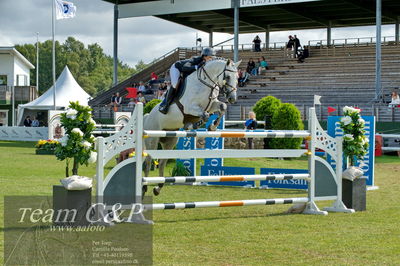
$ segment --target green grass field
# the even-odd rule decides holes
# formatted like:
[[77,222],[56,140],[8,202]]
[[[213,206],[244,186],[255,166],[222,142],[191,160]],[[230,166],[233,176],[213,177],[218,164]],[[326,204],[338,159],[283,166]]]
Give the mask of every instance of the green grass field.
[[[400,158],[384,156],[376,158],[376,184],[380,190],[369,191],[367,195],[367,211],[351,214],[331,213],[327,216],[293,215],[283,214],[289,206],[285,205],[175,210],[154,211],[154,232],[153,257],[155,265],[348,265],[400,265]],[[1,230],[0,241],[0,263],[3,263],[4,237],[4,204],[3,195],[52,195],[52,185],[57,184],[64,174],[64,162],[57,161],[53,155],[34,155],[34,143],[24,142],[10,142],[0,141],[0,226]],[[154,198],[154,202],[172,202],[294,197],[306,195],[303,191],[287,190],[266,190],[239,188],[185,186],[165,186],[160,197]],[[298,168],[306,168],[306,160],[239,159],[226,159],[225,165],[234,166]],[[93,177],[95,173],[95,166],[80,168],[80,174]],[[331,202],[318,202],[319,207],[327,206]],[[168,173],[173,165],[169,164]]]

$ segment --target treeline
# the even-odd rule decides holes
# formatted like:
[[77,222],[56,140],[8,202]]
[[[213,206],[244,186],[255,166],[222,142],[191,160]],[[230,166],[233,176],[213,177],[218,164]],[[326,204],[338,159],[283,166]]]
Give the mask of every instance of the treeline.
[[[60,75],[66,64],[81,87],[88,93],[93,96],[107,90],[112,87],[113,71],[113,60],[111,56],[104,54],[103,49],[96,43],[86,46],[81,42],[72,37],[68,37],[65,42],[60,44],[57,40],[55,44],[56,56],[56,78]],[[39,92],[42,94],[53,85],[52,73],[52,41],[48,40],[44,42],[39,42]],[[141,61],[133,68],[118,60],[118,80],[122,81],[145,68],[147,66]],[[31,62],[36,67],[36,44],[25,44],[23,45],[16,45],[15,48]],[[36,86],[36,70],[32,69],[30,75],[31,84]]]

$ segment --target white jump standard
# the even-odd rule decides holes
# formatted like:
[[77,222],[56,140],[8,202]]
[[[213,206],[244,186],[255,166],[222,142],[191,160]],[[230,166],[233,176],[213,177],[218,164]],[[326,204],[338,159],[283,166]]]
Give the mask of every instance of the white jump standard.
[[[305,214],[319,214],[326,215],[327,211],[352,213],[354,210],[346,208],[342,201],[342,137],[333,138],[326,134],[318,123],[314,108],[309,108],[309,131],[284,131],[244,132],[215,131],[217,132],[167,131],[143,130],[143,105],[138,103],[128,124],[120,131],[114,135],[106,138],[98,137],[97,142],[98,156],[96,173],[97,185],[97,203],[105,205],[108,210],[113,204],[120,203],[125,208],[131,209],[132,204],[142,204],[142,187],[148,184],[153,184],[197,182],[268,180],[304,179],[308,181],[308,196],[300,198],[274,199],[262,199],[173,203],[167,203],[144,205],[147,210],[216,207],[229,207],[238,206],[306,203]],[[260,157],[293,157],[308,156],[309,164],[309,174],[253,175],[174,177],[144,177],[142,167],[145,155],[154,158],[245,158]],[[144,150],[144,138],[161,137],[165,138],[172,137],[185,137],[183,136],[210,137],[295,138],[304,137],[309,141],[308,150],[220,150]],[[116,165],[105,178],[104,169],[107,162],[123,151],[131,148],[135,148],[135,156]],[[323,149],[336,163],[335,170],[322,158],[315,155],[316,148]],[[334,200],[334,206],[321,210],[317,207],[316,201]],[[130,217],[126,222],[149,223],[141,213]]]

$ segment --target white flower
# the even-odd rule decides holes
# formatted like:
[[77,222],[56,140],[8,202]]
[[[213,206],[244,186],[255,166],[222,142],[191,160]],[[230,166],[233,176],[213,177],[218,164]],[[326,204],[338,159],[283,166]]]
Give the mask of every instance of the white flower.
[[345,116],[341,118],[341,122],[345,125],[349,125],[352,121],[352,118],[348,116]]
[[63,145],[63,147],[67,146],[67,145],[69,138],[68,134],[65,134],[63,137],[58,140],[62,147]]
[[363,145],[367,143],[369,143],[369,139],[367,137],[363,136],[362,139],[362,143]]
[[358,119],[359,124],[364,125],[365,125],[365,120],[361,118]]
[[342,137],[347,141],[351,141],[354,140],[354,137],[350,134],[346,134]]
[[90,123],[94,125],[96,125],[96,124],[95,120],[91,117],[90,116],[89,123]]
[[66,113],[67,118],[71,119],[75,119],[78,112],[74,109],[68,109],[68,111]]
[[344,112],[347,113],[345,112],[354,113],[360,113],[360,109],[352,108],[354,107],[345,106],[343,109]]
[[97,159],[97,152],[93,152],[93,150],[90,154],[90,156],[88,160],[88,163],[95,163]]
[[84,134],[83,133],[79,128],[75,128],[70,132],[75,133],[81,136],[82,138]]
[[86,141],[82,141],[81,144],[85,149],[90,149],[92,145],[90,142]]

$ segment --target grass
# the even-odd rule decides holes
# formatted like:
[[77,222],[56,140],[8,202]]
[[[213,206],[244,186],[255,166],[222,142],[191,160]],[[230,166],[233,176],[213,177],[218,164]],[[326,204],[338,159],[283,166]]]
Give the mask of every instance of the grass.
[[[327,216],[285,215],[286,205],[196,209],[156,211],[152,216],[155,222],[154,231],[153,257],[155,265],[302,265],[306,264],[317,265],[341,265],[346,264],[363,265],[400,265],[400,233],[399,221],[400,217],[400,158],[384,156],[376,158],[376,184],[380,190],[367,192],[367,211],[350,214],[332,213]],[[10,142],[0,141],[0,226],[1,230],[0,241],[0,251],[3,255],[4,206],[3,195],[52,195],[52,185],[57,184],[64,174],[64,162],[57,161],[53,155],[34,155],[34,143],[26,142]],[[154,198],[154,202],[171,202],[293,197],[306,195],[303,191],[276,189],[267,190],[221,187],[207,187],[174,185],[165,187],[159,197]],[[224,165],[250,167],[307,168],[307,161],[303,160],[244,159],[226,159]],[[95,174],[95,166],[80,168],[80,175],[92,176]],[[331,202],[318,202],[319,207],[327,206]],[[172,163],[168,165],[167,174],[172,167]],[[114,163],[109,163],[109,171]],[[130,226],[128,223],[118,226]],[[0,263],[4,260],[1,254]]]

